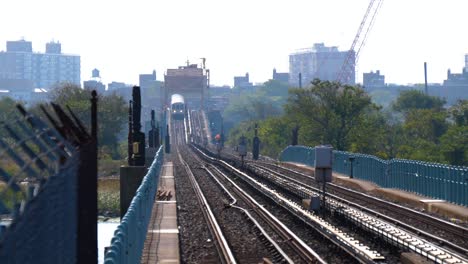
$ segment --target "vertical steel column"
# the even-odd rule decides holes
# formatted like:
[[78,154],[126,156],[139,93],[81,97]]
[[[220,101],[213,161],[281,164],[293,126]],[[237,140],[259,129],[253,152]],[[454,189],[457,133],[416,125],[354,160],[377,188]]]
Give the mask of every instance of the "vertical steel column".
[[134,166],[145,166],[145,134],[141,130],[141,95],[139,86],[134,86],[132,91],[133,103],[133,113],[132,117],[133,125],[133,143],[134,147],[133,154],[133,160]]
[[171,151],[170,140],[169,129],[169,125],[166,125],[166,129],[167,133],[166,131],[165,142],[165,153],[170,153]]
[[80,164],[78,170],[78,197],[77,201],[78,205],[78,222],[77,245],[77,259],[76,263],[97,263],[98,258],[97,227],[97,142],[97,133],[98,129],[97,124],[97,93],[93,89],[91,101],[91,141],[86,143],[81,146],[80,155]]
[[133,136],[132,132],[133,128],[132,111],[133,113],[132,106],[132,100],[130,100],[129,103],[128,123],[128,165],[131,166],[133,165],[133,158],[132,160],[133,154]]
[[259,156],[259,149],[260,141],[258,137],[258,125],[256,122],[255,127],[255,135],[253,139],[253,150],[252,152],[253,160],[258,160]]

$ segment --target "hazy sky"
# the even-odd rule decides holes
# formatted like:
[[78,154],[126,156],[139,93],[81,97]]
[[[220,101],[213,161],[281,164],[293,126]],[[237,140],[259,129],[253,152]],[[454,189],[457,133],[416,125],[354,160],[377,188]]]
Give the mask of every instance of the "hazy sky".
[[[149,73],[156,68],[158,80],[163,80],[164,70],[184,64],[187,59],[194,63],[200,63],[199,57],[207,57],[206,66],[211,69],[212,85],[233,84],[233,77],[249,72],[253,82],[263,82],[270,78],[274,67],[279,71],[289,71],[288,55],[298,49],[312,46],[316,41],[348,50],[370,0],[290,0],[286,1],[266,0],[238,0],[234,1],[210,0],[115,0],[111,1],[87,0],[74,1],[60,0],[0,0],[0,50],[6,50],[6,40],[17,40],[22,37],[33,42],[33,50],[44,53],[46,41],[57,40],[61,42],[63,52],[81,55],[81,71],[82,81],[90,78],[93,67],[100,69],[103,82],[118,81],[137,84],[139,73]],[[362,80],[362,72],[380,69],[390,83],[420,83],[424,81],[423,62],[428,61],[428,82],[441,82],[445,79],[448,67],[454,72],[461,72],[464,62],[464,54],[468,52],[468,0],[385,0],[358,61],[358,80]]]

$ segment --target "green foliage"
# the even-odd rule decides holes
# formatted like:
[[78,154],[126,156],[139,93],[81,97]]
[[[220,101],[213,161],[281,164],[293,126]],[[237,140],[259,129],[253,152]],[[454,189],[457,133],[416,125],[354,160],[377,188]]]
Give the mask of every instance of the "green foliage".
[[370,95],[374,103],[381,106],[385,108],[391,106],[393,100],[397,98],[397,93],[395,92],[384,89],[377,89],[370,92]]
[[[427,95],[419,91],[402,91],[393,105],[393,112],[391,107],[384,111],[372,103],[369,96],[360,87],[343,85],[333,82],[323,82],[315,79],[310,88],[290,90],[289,98],[284,106],[286,112],[281,116],[267,117],[250,113],[247,106],[243,108],[238,107],[238,115],[245,117],[245,121],[231,131],[229,144],[236,146],[241,135],[245,135],[248,139],[248,146],[250,151],[253,134],[253,129],[255,122],[259,122],[260,154],[276,157],[281,150],[291,143],[292,128],[299,126],[299,144],[311,146],[326,143],[332,144],[335,149],[374,155],[386,159],[401,158],[467,166],[468,162],[468,100],[460,100],[448,110],[444,108],[445,100]],[[267,100],[272,100],[271,95],[283,92],[281,88],[272,89]],[[257,93],[268,94],[261,87]],[[244,103],[251,99],[243,98],[239,100]],[[271,82],[269,86],[277,85]]]
[[468,100],[458,100],[456,104],[454,105],[448,110],[451,117],[455,124],[459,126],[468,126]]
[[280,100],[283,99],[285,103],[288,96],[288,91],[289,87],[287,83],[282,82],[275,80],[269,80],[262,85],[259,90],[259,93],[263,95],[263,96],[274,97],[278,97]]
[[0,182],[0,201],[3,203],[7,210],[11,211],[10,212],[14,210],[14,206],[16,203],[20,203],[21,201],[26,199],[26,190],[25,185],[20,185],[21,190],[17,192],[13,191],[12,189],[8,187],[6,183],[2,182]]
[[232,146],[237,146],[241,136],[245,136],[247,139],[247,146],[249,151],[252,151],[253,146],[252,146],[254,135],[254,131],[255,123],[258,123],[258,136],[260,139],[260,152],[264,155],[272,157],[276,157],[283,149],[291,143],[291,123],[284,117],[272,117],[258,122],[254,121],[247,121],[243,122],[230,131],[227,143]]
[[[0,99],[0,123],[4,123],[2,122],[9,123],[11,126],[11,121],[16,119],[19,117],[19,113],[16,107],[17,102],[15,100],[8,97],[4,97]],[[2,129],[0,131],[0,136],[4,139],[8,137],[9,137],[9,135],[6,130]]]
[[289,122],[285,117],[273,117],[265,120],[259,124],[259,128],[258,135],[260,139],[260,150],[262,154],[268,156],[273,157],[277,157],[282,150],[286,147],[291,144],[292,138],[292,133],[293,123]]
[[406,91],[402,91],[397,99],[393,105],[394,110],[401,112],[405,112],[414,109],[428,109],[441,110],[446,102],[445,100],[435,96],[430,96],[421,91],[415,90],[410,90]]
[[235,127],[229,131],[229,135],[227,139],[227,144],[233,146],[237,146],[240,138],[241,136],[245,136],[247,139],[247,147],[250,151],[252,148],[251,142],[254,135],[254,129],[255,121],[244,121],[239,124]]
[[[102,148],[114,158],[121,158],[118,143],[118,135],[124,127],[127,120],[128,106],[122,97],[114,93],[106,96],[98,95],[98,141],[100,148]],[[88,129],[90,129],[90,104],[91,92],[71,84],[66,84],[51,91],[50,100],[62,106],[68,105]]]
[[336,149],[345,150],[350,146],[350,134],[353,128],[361,123],[365,112],[375,107],[372,103],[370,97],[361,88],[356,86],[342,85],[336,82],[313,80],[311,88],[301,89],[292,89],[287,103],[285,107],[287,115],[291,116],[291,119],[298,118],[301,124],[307,124],[310,129],[308,132],[321,143],[332,144]]
[[404,129],[410,140],[418,139],[422,139],[427,140],[433,142],[437,142],[439,137],[443,135],[446,131],[448,127],[448,124],[446,120],[447,116],[446,111],[435,111],[431,109],[412,109],[407,112],[404,125]]
[[98,212],[100,215],[113,216],[118,216],[120,213],[120,184],[119,179],[111,178],[107,178],[105,179],[99,179],[98,184]]
[[408,159],[415,160],[423,160],[431,162],[441,162],[440,155],[439,156],[438,146],[433,142],[420,138],[416,138],[408,144],[412,145],[401,145],[398,150],[398,158]]
[[387,117],[382,113],[374,109],[369,109],[366,113],[362,115],[358,125],[353,127],[350,134],[350,142],[352,142],[348,150],[352,152],[365,153],[372,153],[382,158],[387,158],[391,155],[386,147],[390,144],[392,134],[388,133],[392,128],[387,122]]
[[446,161],[454,165],[462,165],[466,166],[468,163],[468,125],[462,126],[451,126],[444,135],[440,138],[441,144],[441,152]]
[[17,102],[13,99],[9,97],[2,97],[0,100],[0,122],[5,122],[12,119],[16,114],[18,110],[17,111],[16,106]]
[[288,84],[274,80],[270,80],[250,91],[244,91],[239,88],[233,88],[233,94],[230,99],[230,103],[223,113],[224,120],[227,125],[228,130],[230,126],[229,124],[235,125],[248,120],[263,120],[271,117],[280,115],[282,112],[282,106],[286,103],[288,95]]
[[250,120],[261,120],[265,119],[269,117],[275,116],[280,114],[281,110],[270,98],[266,97],[262,97],[255,95],[242,95],[237,98],[231,99],[231,102],[224,112],[225,121],[234,123],[235,124],[245,121]]

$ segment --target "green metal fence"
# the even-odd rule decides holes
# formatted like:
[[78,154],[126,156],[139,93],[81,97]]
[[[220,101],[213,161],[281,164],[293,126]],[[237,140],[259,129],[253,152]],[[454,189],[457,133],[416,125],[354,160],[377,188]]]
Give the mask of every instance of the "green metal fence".
[[[372,155],[339,151],[334,151],[333,171],[339,173],[361,179],[371,181],[385,188],[395,188],[438,199],[442,199],[460,205],[468,206],[468,167],[460,166],[455,166],[411,160],[398,159],[384,160]],[[315,155],[315,148],[304,146],[289,146],[280,153],[279,157],[279,161],[300,163],[314,167]]]
[[140,260],[144,246],[148,224],[150,219],[155,196],[157,190],[160,173],[162,169],[164,152],[160,146],[153,162],[136,193],[127,212],[123,218],[120,224],[117,228],[111,241],[111,246],[109,251],[105,255],[105,264],[125,264],[140,263]]

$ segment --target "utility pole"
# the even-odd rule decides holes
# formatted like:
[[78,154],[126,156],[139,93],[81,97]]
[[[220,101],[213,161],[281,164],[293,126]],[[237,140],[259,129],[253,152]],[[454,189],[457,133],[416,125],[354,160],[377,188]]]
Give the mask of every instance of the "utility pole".
[[427,75],[427,64],[428,63],[424,62],[424,69],[425,85],[425,94],[428,95],[428,90]]

